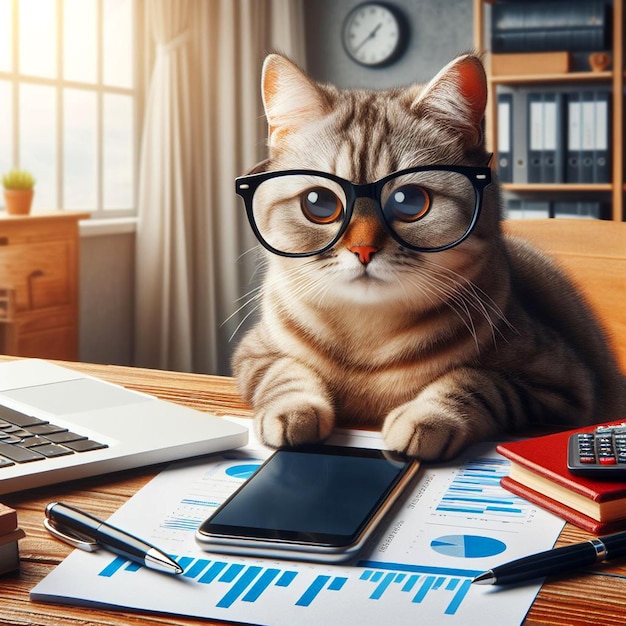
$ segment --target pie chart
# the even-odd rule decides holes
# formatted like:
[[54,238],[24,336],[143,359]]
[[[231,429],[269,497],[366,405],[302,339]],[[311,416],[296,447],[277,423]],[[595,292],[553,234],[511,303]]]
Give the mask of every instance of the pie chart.
[[499,540],[489,537],[473,535],[449,535],[433,539],[430,544],[432,549],[441,554],[448,556],[462,558],[480,558],[492,556],[499,554],[506,549],[506,544]]
[[242,480],[246,480],[252,476],[260,466],[258,462],[253,464],[239,464],[228,468],[224,471],[229,477],[237,478]]

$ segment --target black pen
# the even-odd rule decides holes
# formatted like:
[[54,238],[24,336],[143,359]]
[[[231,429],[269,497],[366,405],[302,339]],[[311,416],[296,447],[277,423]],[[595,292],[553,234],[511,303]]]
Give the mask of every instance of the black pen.
[[626,556],[626,532],[621,532],[596,538],[583,542],[550,550],[516,560],[494,568],[483,573],[473,579],[472,583],[487,585],[502,585],[522,582],[550,575],[567,573],[572,570],[604,561]]
[[77,548],[87,551],[94,551],[101,546],[114,553],[152,569],[171,574],[180,574],[184,571],[177,563],[156,547],[89,514],[69,505],[57,502],[53,502],[47,505],[45,512],[44,526],[56,537]]

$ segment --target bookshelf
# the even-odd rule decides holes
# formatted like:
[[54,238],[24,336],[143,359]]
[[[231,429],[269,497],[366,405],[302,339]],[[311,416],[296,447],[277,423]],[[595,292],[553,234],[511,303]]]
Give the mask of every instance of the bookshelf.
[[495,0],[474,0],[474,44],[477,51],[483,54],[489,83],[489,98],[486,119],[486,131],[489,148],[494,154],[493,163],[498,163],[497,147],[495,139],[498,135],[498,88],[532,88],[538,91],[569,88],[573,90],[596,86],[601,86],[610,92],[609,120],[611,169],[609,183],[538,183],[512,182],[502,183],[503,191],[518,197],[547,198],[566,201],[575,200],[579,195],[605,202],[611,207],[604,217],[614,221],[623,221],[626,217],[624,213],[624,198],[626,191],[624,168],[624,94],[625,78],[624,55],[624,0],[613,0],[609,3],[612,11],[611,69],[600,71],[581,71],[579,67],[574,71],[552,72],[548,73],[496,74],[492,73],[492,57],[490,49],[490,12]]

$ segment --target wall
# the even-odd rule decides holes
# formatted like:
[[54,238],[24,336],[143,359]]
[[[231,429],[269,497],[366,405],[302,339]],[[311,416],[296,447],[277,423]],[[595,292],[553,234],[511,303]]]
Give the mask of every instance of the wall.
[[86,234],[81,232],[80,251],[80,341],[79,357],[81,361],[110,364],[132,365],[133,344],[134,288],[134,260],[135,238],[134,231],[117,234],[92,234],[85,228]]
[[394,5],[407,17],[411,33],[408,46],[402,57],[389,67],[373,69],[363,67],[351,60],[344,51],[341,41],[342,22],[352,8],[359,4],[361,0],[305,0],[307,67],[309,73],[318,81],[331,82],[342,88],[387,88],[428,81],[449,61],[459,54],[471,50],[473,46],[473,15],[472,0],[390,0],[388,4]]

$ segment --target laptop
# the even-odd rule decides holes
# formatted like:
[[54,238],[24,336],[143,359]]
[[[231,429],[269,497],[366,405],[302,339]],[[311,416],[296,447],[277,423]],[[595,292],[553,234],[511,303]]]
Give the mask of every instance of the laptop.
[[157,463],[166,462],[240,447],[247,443],[248,431],[246,427],[212,415],[158,399],[40,359],[24,359],[0,363],[0,494]]

